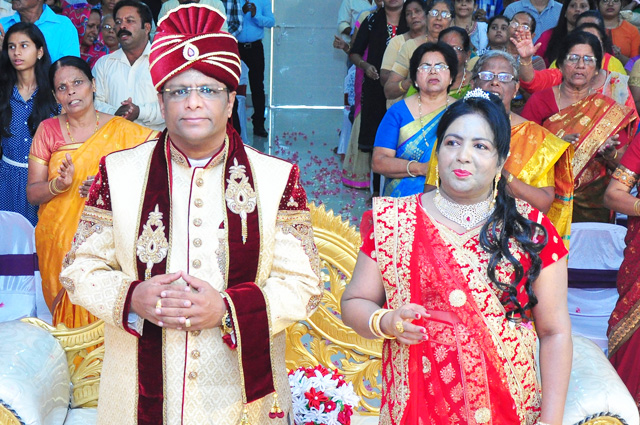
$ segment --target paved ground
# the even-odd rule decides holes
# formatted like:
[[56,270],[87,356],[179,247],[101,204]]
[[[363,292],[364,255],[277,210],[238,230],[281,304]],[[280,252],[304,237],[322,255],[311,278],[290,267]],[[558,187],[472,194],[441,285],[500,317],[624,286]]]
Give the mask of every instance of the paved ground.
[[[253,137],[250,121],[248,125],[248,131],[253,140],[253,146],[262,151],[297,163],[301,170],[301,180],[307,192],[308,199],[318,204],[325,203],[327,210],[331,209],[353,224],[358,225],[363,212],[370,207],[370,195],[368,191],[348,188],[341,184],[341,175],[342,165],[340,157],[332,151],[337,146],[342,118],[342,110],[281,109],[272,111],[270,138]],[[247,116],[251,116],[251,111],[247,111]]]

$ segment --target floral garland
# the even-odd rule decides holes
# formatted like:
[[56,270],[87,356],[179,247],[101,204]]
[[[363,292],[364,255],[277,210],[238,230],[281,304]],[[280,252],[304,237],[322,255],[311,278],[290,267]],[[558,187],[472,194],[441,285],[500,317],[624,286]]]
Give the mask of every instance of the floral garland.
[[301,367],[289,372],[289,381],[292,393],[292,400],[295,425],[350,425],[353,412],[359,401],[359,397],[355,393],[352,384],[345,381],[343,375],[339,374],[336,370],[332,371],[321,365],[314,367],[305,368]]

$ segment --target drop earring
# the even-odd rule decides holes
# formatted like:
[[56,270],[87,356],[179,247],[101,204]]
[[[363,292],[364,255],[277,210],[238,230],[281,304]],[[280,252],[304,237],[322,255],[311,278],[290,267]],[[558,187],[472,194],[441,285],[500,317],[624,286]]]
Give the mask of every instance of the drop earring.
[[501,176],[501,172],[499,171],[496,175],[494,181],[494,187],[492,199],[489,207],[489,211],[490,211],[495,207],[496,201],[498,194],[498,186]]

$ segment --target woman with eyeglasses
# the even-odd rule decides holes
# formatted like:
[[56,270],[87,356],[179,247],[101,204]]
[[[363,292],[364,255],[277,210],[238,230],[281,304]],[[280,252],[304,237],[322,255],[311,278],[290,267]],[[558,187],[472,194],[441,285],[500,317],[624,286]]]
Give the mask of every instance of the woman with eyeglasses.
[[461,99],[467,93],[471,86],[471,73],[467,71],[467,64],[472,53],[470,39],[468,35],[464,29],[457,27],[449,27],[441,32],[439,36],[439,41],[446,43],[453,48],[456,53],[458,64],[458,71],[450,91],[450,96],[456,99]]
[[[98,112],[94,105],[95,84],[89,65],[78,57],[66,56],[55,62],[49,70],[49,81],[57,99],[66,113],[43,121],[36,131],[29,157],[27,188],[27,198],[31,204],[40,206],[38,223],[35,233],[44,297],[53,315],[54,326],[62,322],[69,328],[83,326],[94,321],[95,317],[82,308],[71,304],[58,278],[65,255],[69,252],[87,196],[102,157],[114,151],[132,147],[154,137],[156,132],[122,118]],[[102,202],[110,202],[106,197]]]
[[598,0],[598,7],[603,17],[605,26],[608,32],[610,32],[614,48],[614,55],[625,65],[628,60],[640,54],[640,31],[632,24],[621,18],[620,14],[621,6],[621,0]]
[[574,202],[572,222],[611,222],[613,214],[603,203],[604,192],[610,180],[610,172],[617,166],[629,140],[635,134],[637,126],[637,113],[632,109],[618,103],[610,97],[593,90],[592,81],[599,73],[602,62],[602,50],[599,40],[592,34],[580,31],[567,36],[558,56],[558,65],[564,79],[559,85],[534,93],[525,106],[521,116],[542,125],[554,134],[573,145],[575,152],[573,164],[574,182]]
[[377,131],[372,159],[372,170],[386,177],[383,195],[396,197],[412,195],[423,191],[430,160],[436,141],[435,128],[451,99],[448,94],[457,73],[458,62],[456,54],[452,47],[442,42],[423,44],[416,49],[410,61],[410,79],[418,92],[391,106],[385,115]]
[[436,43],[441,31],[450,26],[452,21],[455,17],[455,13],[453,5],[450,0],[434,0],[431,4],[427,3],[428,7],[427,16],[427,32],[425,38],[418,37],[405,42],[398,53],[396,60],[392,67],[384,87],[384,92],[387,99],[392,99],[413,94],[411,89],[413,82],[409,75],[410,60],[417,47],[426,42]]
[[547,67],[557,59],[558,50],[565,36],[577,27],[577,19],[580,14],[588,10],[596,9],[596,0],[564,0],[557,25],[555,27],[543,32],[537,40],[541,45],[537,53],[543,58]]
[[573,182],[573,175],[571,166],[573,157],[573,147],[537,123],[527,120],[511,111],[511,101],[516,95],[519,89],[518,72],[518,65],[514,58],[506,52],[493,51],[488,52],[479,59],[472,72],[474,87],[493,93],[501,99],[510,117],[511,127],[511,140],[510,155],[505,164],[502,175],[506,179],[508,192],[516,198],[526,201],[546,214],[557,229],[567,248],[569,244],[570,226],[572,214]]
[[110,53],[114,52],[120,48],[119,42],[115,30],[115,22],[113,16],[109,14],[103,16],[102,21],[101,35],[104,43],[107,47]]

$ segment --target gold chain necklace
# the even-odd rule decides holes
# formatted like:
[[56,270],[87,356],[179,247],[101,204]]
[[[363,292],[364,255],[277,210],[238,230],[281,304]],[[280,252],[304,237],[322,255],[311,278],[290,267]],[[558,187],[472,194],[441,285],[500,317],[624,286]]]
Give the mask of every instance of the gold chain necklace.
[[[426,137],[426,131],[425,126],[423,123],[423,118],[421,106],[421,98],[419,88],[418,90],[418,106],[419,120],[422,131],[422,138],[425,139]],[[446,101],[446,108],[448,108],[449,102],[449,98],[447,94]]]
[[[67,115],[66,122],[66,127],[69,138],[71,142],[71,143],[75,143],[75,141],[70,131],[70,125],[68,120],[68,116]],[[96,126],[93,133],[94,134],[98,131],[99,127],[99,115],[97,109],[96,112]]]

